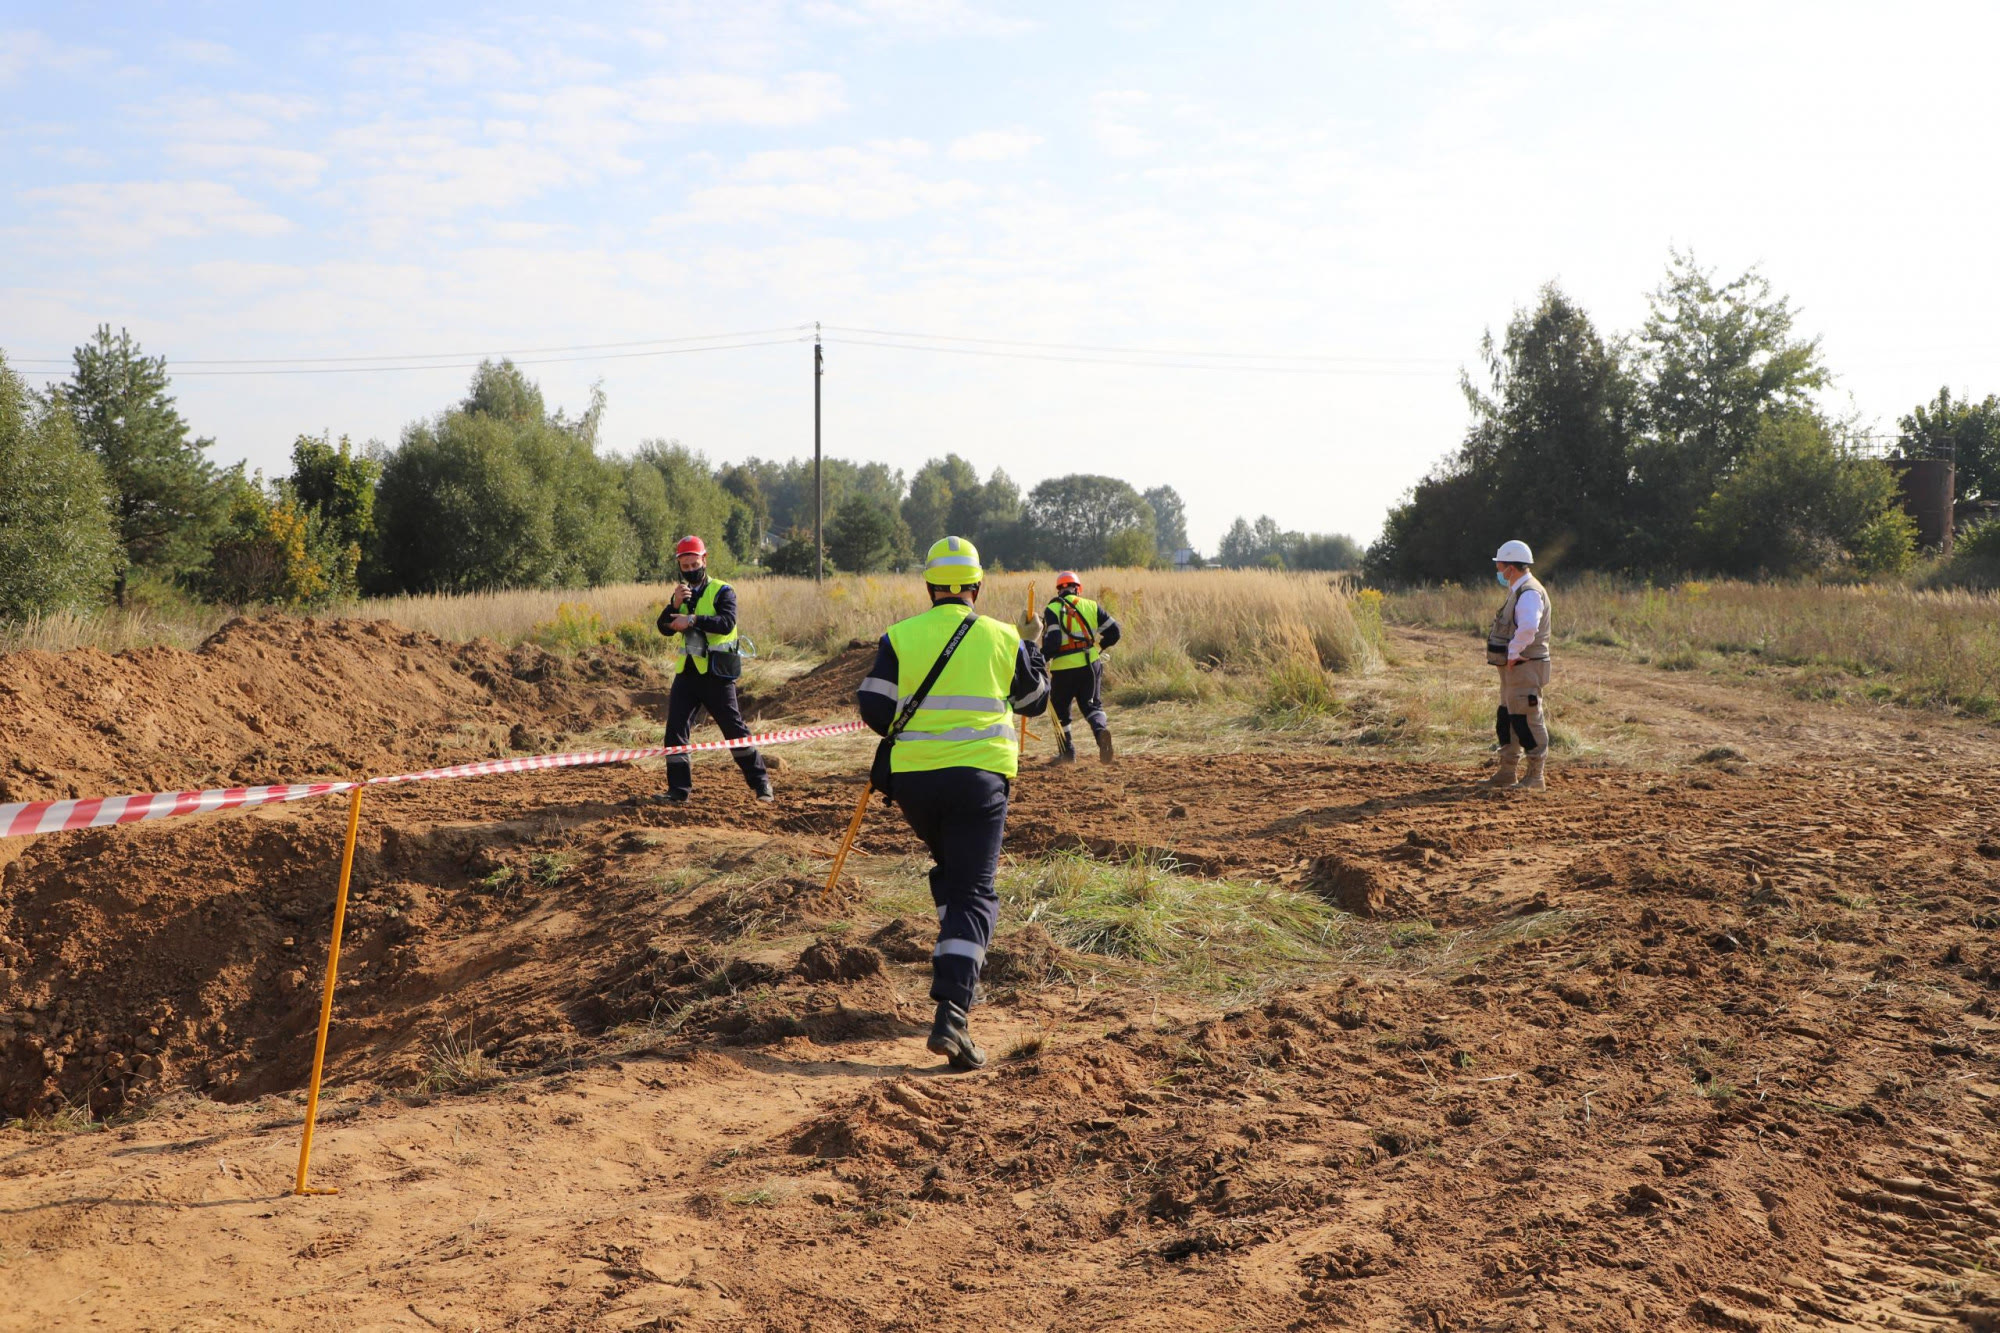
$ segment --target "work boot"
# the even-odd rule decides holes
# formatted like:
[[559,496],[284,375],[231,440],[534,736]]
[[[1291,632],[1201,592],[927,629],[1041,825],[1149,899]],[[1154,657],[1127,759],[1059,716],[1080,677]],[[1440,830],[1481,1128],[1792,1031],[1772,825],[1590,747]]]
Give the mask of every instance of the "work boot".
[[1099,729],[1095,733],[1099,757],[1102,763],[1109,764],[1114,762],[1114,754],[1112,736],[1108,729]]
[[1520,753],[1518,747],[1510,747],[1500,751],[1496,771],[1482,784],[1490,788],[1509,788],[1516,784]]
[[1546,786],[1544,776],[1545,754],[1534,754],[1527,757],[1525,771],[1516,785],[1516,789],[1533,790],[1543,790]]
[[683,804],[689,802],[691,793],[685,790],[670,789],[665,792],[655,795],[653,799],[658,803]]
[[1071,736],[1067,728],[1058,727],[1058,750],[1053,762],[1060,764],[1073,762],[1076,758],[1076,754]]
[[771,802],[775,800],[775,795],[773,787],[769,779],[765,778],[752,783],[752,788],[756,799],[761,802]]
[[974,1042],[969,1033],[969,1021],[966,1012],[950,1001],[939,1001],[933,1026],[927,1041],[927,1049],[933,1053],[946,1057],[951,1068],[960,1072],[981,1068],[986,1062],[985,1054]]

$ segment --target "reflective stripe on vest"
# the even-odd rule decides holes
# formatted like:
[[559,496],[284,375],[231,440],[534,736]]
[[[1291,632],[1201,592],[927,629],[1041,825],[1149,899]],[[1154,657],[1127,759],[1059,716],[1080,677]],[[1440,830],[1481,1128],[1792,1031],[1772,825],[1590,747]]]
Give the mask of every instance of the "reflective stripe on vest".
[[[1096,641],[1100,625],[1100,609],[1095,601],[1078,597],[1056,599],[1047,607],[1057,615],[1057,628],[1064,634],[1064,644],[1059,646],[1047,666],[1052,671],[1087,666],[1097,661],[1102,653]],[[1069,618],[1080,615],[1089,632],[1088,647],[1065,651],[1065,645],[1081,642],[1070,633]]]
[[[711,636],[699,630],[692,629],[683,632],[683,661],[692,660],[699,672],[706,673],[708,669],[708,653],[715,650],[728,650],[736,644],[740,637],[740,618],[739,625],[726,635]],[[685,613],[693,616],[714,616],[719,592],[728,587],[726,583],[710,579],[695,598],[694,606]]]
[[[1009,699],[1020,642],[1019,631],[993,618],[978,617],[890,752],[892,772],[918,772],[957,767],[978,768],[1012,778],[1018,770],[1018,747]],[[968,612],[962,604],[945,603],[889,627],[888,636],[898,662],[897,695],[903,701],[915,693]]]

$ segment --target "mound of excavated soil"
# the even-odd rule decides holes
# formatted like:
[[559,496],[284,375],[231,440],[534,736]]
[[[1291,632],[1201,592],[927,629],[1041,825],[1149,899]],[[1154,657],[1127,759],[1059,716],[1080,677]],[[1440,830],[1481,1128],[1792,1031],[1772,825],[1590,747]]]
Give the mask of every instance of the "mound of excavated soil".
[[856,691],[875,658],[876,642],[854,639],[841,652],[757,700],[757,709],[762,717],[807,719],[817,721],[851,716],[854,712]]
[[460,645],[381,621],[241,618],[227,623],[195,652],[160,646],[113,655],[94,650],[0,655],[0,802],[116,795],[127,792],[348,777],[406,766],[489,758],[625,717],[654,700],[666,683],[649,665],[615,651],[569,660],[528,644],[504,649],[486,640]]

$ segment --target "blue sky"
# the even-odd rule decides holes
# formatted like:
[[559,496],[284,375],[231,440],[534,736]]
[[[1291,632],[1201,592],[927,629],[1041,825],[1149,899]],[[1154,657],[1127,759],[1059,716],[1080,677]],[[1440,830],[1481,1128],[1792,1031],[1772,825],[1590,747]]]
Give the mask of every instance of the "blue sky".
[[1239,514],[1371,539],[1387,506],[1457,440],[1466,420],[1455,379],[1480,337],[1555,278],[1610,332],[1634,327],[1674,245],[1731,274],[1755,263],[1794,301],[1840,379],[1828,405],[1885,426],[1940,387],[2000,390],[1992,150],[2000,86],[1989,74],[2000,10],[1988,5],[1688,4],[1036,5],[940,0],[594,5],[570,19],[527,8],[360,4],[294,14],[261,4],[19,6],[0,0],[0,346],[19,369],[52,371],[103,320],[177,363],[181,408],[220,458],[280,471],[294,435],[324,430],[386,440],[464,393],[463,357],[397,372],[198,376],[199,361],[489,352],[768,330],[733,350],[561,360],[532,367],[552,401],[579,409],[598,380],[607,392],[606,448],[672,437],[720,459],[810,452],[810,354],[799,325],[1191,353],[1168,361],[993,344],[1008,357],[882,347],[828,334],[827,451],[908,468],[950,449],[1025,482],[1080,469],[1180,488],[1204,548]]

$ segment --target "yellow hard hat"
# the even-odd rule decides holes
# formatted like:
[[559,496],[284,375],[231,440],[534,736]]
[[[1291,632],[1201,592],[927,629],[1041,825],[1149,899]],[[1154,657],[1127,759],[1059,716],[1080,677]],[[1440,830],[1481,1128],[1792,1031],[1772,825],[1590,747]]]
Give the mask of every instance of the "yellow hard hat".
[[929,548],[924,567],[925,582],[929,585],[948,588],[955,592],[967,585],[981,582],[983,575],[978,551],[968,539],[948,536],[937,541]]

